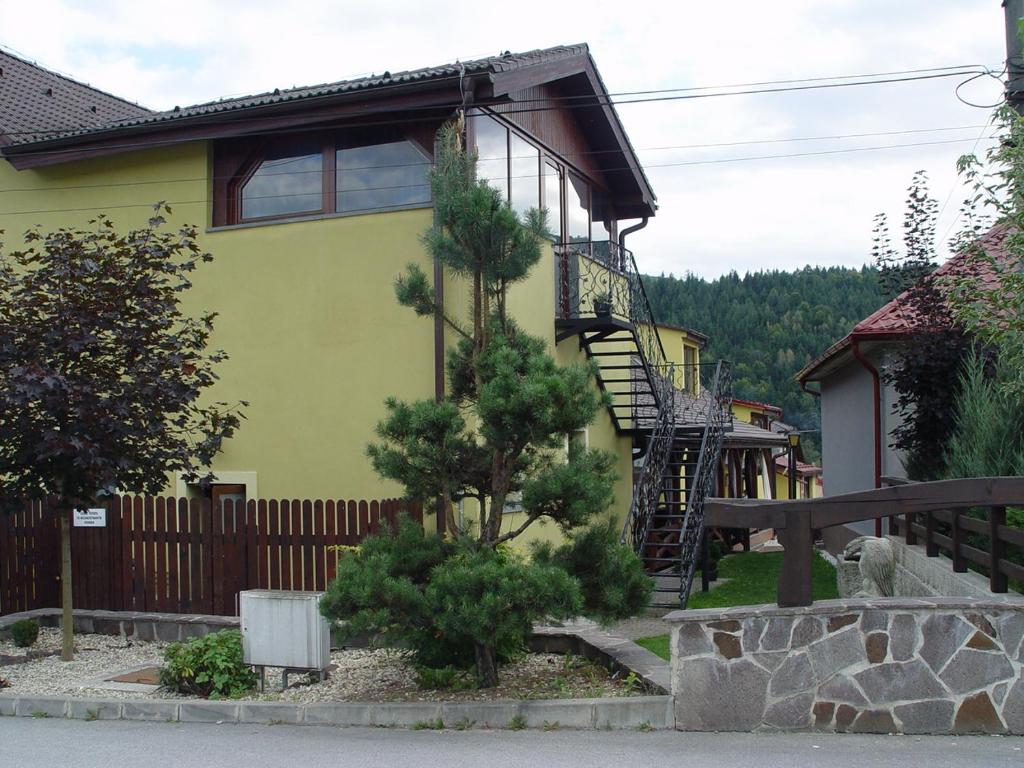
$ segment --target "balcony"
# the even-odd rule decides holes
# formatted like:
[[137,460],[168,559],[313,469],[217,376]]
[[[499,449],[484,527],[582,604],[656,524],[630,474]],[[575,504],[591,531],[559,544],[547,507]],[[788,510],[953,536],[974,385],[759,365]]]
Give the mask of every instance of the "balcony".
[[615,427],[622,432],[649,431],[654,418],[672,399],[672,375],[665,376],[668,366],[654,323],[653,315],[632,253],[610,241],[572,243],[555,247],[556,283],[556,342],[578,336],[581,348],[597,365],[599,386],[613,397],[609,407]]

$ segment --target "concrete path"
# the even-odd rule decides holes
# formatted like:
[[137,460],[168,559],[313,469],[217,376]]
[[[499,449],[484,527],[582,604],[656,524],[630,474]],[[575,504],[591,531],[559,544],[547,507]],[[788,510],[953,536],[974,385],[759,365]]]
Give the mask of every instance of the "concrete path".
[[604,766],[685,766],[725,768],[767,768],[877,766],[928,768],[954,765],[958,768],[995,768],[1024,765],[1024,739],[999,737],[902,737],[804,734],[792,735],[702,734],[583,731],[413,731],[389,729],[216,725],[103,721],[90,722],[48,719],[0,718],[0,753],[3,765],[21,768],[105,768],[119,766],[214,768],[289,768],[293,766],[327,766],[345,768],[465,766],[495,768],[594,768]]

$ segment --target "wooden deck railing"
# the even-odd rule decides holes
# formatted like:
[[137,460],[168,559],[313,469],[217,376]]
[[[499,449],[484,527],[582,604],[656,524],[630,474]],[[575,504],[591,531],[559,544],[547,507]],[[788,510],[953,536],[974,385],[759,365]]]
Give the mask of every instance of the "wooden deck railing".
[[[924,536],[928,554],[935,557],[942,548],[950,553],[955,570],[963,572],[971,561],[989,571],[992,592],[1007,592],[1009,578],[1024,581],[1024,567],[1007,559],[1009,548],[1024,548],[1024,531],[1006,525],[1005,511],[1007,506],[1024,507],[1024,476],[962,479],[908,484],[822,498],[789,501],[713,499],[708,502],[706,525],[719,527],[774,528],[785,551],[778,586],[778,605],[783,606],[803,606],[812,604],[811,571],[813,552],[813,531],[864,520],[902,518],[902,529],[909,534],[908,543],[916,543],[918,536]],[[966,532],[987,536],[989,543],[988,551],[968,544]],[[979,507],[988,509],[988,520],[982,520],[964,515],[965,510]],[[949,527],[942,533],[937,523]]]

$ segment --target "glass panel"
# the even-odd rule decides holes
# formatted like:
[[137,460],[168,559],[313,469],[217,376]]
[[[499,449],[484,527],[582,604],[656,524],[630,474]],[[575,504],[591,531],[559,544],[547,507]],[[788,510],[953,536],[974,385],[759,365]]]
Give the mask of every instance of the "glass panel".
[[549,163],[545,162],[544,167],[544,204],[548,218],[548,229],[557,243],[562,241],[562,221],[561,212],[562,206],[561,175],[558,168]]
[[583,179],[570,172],[569,177],[567,209],[567,233],[569,242],[588,242],[590,238],[590,222],[589,185]]
[[511,207],[523,218],[528,209],[540,207],[540,191],[539,180],[540,154],[539,150],[522,138],[513,133],[511,137],[511,168],[510,193]]
[[337,209],[341,212],[365,211],[428,203],[431,198],[428,176],[431,163],[409,140],[337,150]]
[[501,191],[503,200],[508,200],[508,130],[502,124],[487,116],[477,115],[474,119],[474,130],[478,157],[477,164],[477,177]]
[[264,160],[256,171],[244,185],[241,191],[242,203],[242,219],[249,219],[290,214],[322,211],[322,175],[323,159],[320,153]]

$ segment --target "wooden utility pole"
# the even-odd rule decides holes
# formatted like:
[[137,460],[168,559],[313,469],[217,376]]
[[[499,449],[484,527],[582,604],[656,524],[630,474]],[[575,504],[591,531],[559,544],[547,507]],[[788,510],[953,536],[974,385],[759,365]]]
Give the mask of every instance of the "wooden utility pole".
[[1008,103],[1019,113],[1024,114],[1024,57],[1022,57],[1022,43],[1019,31],[1019,22],[1024,16],[1024,0],[1003,0],[1005,24],[1006,52],[1006,69],[1007,73],[1006,96]]

